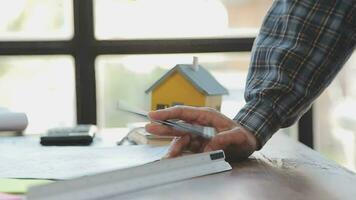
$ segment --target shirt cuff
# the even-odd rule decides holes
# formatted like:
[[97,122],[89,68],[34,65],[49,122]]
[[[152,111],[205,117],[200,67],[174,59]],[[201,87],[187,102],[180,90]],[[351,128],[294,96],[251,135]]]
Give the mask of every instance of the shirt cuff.
[[267,100],[259,100],[246,103],[244,106],[235,117],[234,120],[236,121],[243,127],[254,134],[258,141],[258,150],[260,150],[263,146],[281,126],[279,117],[277,115],[277,111],[275,107],[272,103]]

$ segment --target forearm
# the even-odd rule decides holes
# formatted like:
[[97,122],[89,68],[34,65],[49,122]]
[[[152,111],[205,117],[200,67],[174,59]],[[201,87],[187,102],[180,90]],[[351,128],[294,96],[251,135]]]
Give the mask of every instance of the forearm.
[[248,130],[256,135],[260,143],[260,147],[280,128],[289,126],[297,120],[309,107],[315,99],[330,83],[354,49],[355,39],[354,28],[351,21],[354,17],[352,13],[353,4],[348,1],[338,0],[334,1],[328,0],[315,1],[303,0],[281,0],[275,2],[267,15],[253,48],[251,62],[246,84],[245,96],[246,104],[234,119]]

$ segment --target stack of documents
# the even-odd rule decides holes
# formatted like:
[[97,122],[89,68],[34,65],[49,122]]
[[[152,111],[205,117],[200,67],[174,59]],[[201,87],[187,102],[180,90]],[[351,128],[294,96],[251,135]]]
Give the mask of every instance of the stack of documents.
[[144,145],[130,146],[119,146],[103,147],[99,146],[77,147],[45,147],[41,146],[30,137],[5,137],[0,139],[0,194],[2,193],[0,200],[6,199],[17,199],[19,195],[26,193],[29,187],[51,183],[54,180],[60,180],[76,178],[114,170],[128,168],[141,165],[159,160],[167,153],[168,147],[152,147]]
[[28,200],[53,200],[74,199],[78,200],[111,199],[126,199],[120,196],[147,188],[160,185],[206,175],[231,170],[231,166],[225,161],[225,156],[222,150],[189,155],[172,159],[165,159],[158,161],[135,167],[117,170],[101,173],[95,175],[82,177],[70,180],[60,181],[54,183],[32,187],[28,190],[27,197]]
[[0,159],[1,163],[0,168],[0,178],[24,178],[47,179],[51,179],[60,180],[96,174],[102,172],[132,167],[141,165],[161,159],[168,152],[168,147],[152,147],[143,145],[133,146],[101,147],[24,147],[5,145],[0,145]]

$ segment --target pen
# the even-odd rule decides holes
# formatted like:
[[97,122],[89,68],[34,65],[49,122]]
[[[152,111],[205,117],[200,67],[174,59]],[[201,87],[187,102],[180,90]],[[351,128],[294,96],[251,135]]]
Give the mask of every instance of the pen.
[[154,120],[148,117],[147,112],[135,110],[129,108],[120,104],[119,106],[118,104],[118,109],[122,111],[136,115],[157,123],[169,126],[177,130],[188,132],[194,135],[197,135],[207,139],[209,139],[215,136],[216,132],[215,128],[206,126],[195,125],[187,123],[182,121],[164,120]]

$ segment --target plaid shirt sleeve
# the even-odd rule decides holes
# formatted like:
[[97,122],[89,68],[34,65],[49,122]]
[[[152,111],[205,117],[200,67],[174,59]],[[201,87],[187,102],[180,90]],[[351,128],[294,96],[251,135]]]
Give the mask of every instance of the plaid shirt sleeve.
[[356,38],[356,0],[275,0],[265,18],[259,34],[255,41],[252,51],[252,56],[246,84],[245,97],[246,103],[234,119],[245,128],[255,134],[259,142],[260,149],[266,142],[278,129],[290,126],[307,110],[315,99],[329,84],[354,50]]

